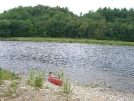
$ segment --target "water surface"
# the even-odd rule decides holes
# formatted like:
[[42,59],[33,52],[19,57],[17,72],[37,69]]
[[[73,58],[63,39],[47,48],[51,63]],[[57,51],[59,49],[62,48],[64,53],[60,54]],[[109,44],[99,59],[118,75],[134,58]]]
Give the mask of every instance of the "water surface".
[[45,70],[46,72],[51,71],[55,71],[60,69],[63,68],[65,69],[66,76],[70,78],[72,82],[78,82],[84,84],[88,84],[95,83],[102,87],[106,87],[109,85],[113,88],[111,89],[121,90],[125,92],[130,92],[134,93],[134,47],[128,46],[116,46],[104,45],[88,44],[72,43],[68,43],[36,42],[31,42],[11,41],[0,41],[0,67],[4,68],[19,74],[23,74],[29,72],[34,66],[35,70]]

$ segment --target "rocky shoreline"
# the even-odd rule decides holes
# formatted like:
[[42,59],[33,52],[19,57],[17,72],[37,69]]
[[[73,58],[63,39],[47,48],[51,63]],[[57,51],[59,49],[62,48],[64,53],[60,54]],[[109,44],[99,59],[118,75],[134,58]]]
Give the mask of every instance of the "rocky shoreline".
[[[63,92],[61,88],[58,86],[51,83],[46,80],[43,84],[43,87],[39,89],[35,89],[35,87],[32,87],[26,84],[26,82],[28,78],[25,76],[23,76],[21,80],[5,80],[3,84],[4,85],[0,85],[0,101],[134,101],[134,94],[132,93],[125,93],[118,91],[113,90],[110,88],[105,89],[103,88],[93,86],[89,86],[87,87],[73,83],[71,83],[71,86],[72,92],[71,92],[68,94]],[[15,91],[15,93],[11,92],[9,92],[11,88],[10,85],[13,82],[17,82],[17,86],[18,85]]]

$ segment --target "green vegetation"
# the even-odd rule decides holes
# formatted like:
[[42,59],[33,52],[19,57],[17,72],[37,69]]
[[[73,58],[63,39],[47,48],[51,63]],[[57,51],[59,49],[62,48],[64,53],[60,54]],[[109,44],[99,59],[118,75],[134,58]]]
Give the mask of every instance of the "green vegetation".
[[134,42],[130,42],[120,41],[106,40],[102,40],[88,39],[82,39],[76,38],[78,39],[70,38],[50,38],[36,37],[9,37],[7,38],[0,38],[0,40],[5,41],[29,41],[44,42],[58,42],[73,43],[83,43],[96,44],[100,44],[115,45],[123,45],[130,46],[134,46]]
[[3,70],[1,67],[0,70],[0,80],[8,80],[19,79],[19,77],[15,75],[16,74],[6,70]]
[[71,84],[68,78],[67,77],[64,81],[62,86],[63,92],[68,93],[70,93],[72,91],[71,86]]
[[[5,82],[2,80],[11,80],[20,79],[20,77],[16,75],[14,75],[16,74],[6,70],[3,70],[1,67],[0,70],[0,85],[1,85]],[[5,91],[6,96],[15,97],[17,96],[17,88],[18,86],[16,82],[11,82],[10,86],[7,91]]]
[[0,85],[2,85],[4,83],[3,80],[0,80]]
[[59,79],[63,81],[64,79],[64,69],[62,69],[56,72],[59,78]]
[[80,13],[80,16],[73,14],[67,7],[63,8],[59,7],[60,6],[55,7],[51,7],[42,5],[36,5],[38,6],[30,7],[32,6],[24,7],[20,6],[3,12],[0,16],[0,37],[40,37],[69,38],[81,38],[105,40],[118,40],[123,41],[134,42],[134,9],[132,8],[128,10],[126,8],[118,9],[115,8],[113,9],[105,7],[106,8],[99,8],[96,12],[92,11],[87,12],[89,13],[84,14]]
[[5,92],[7,96],[14,97],[12,98],[17,97],[18,94],[17,93],[18,84],[16,82],[12,82],[10,85],[10,86],[6,92]]
[[63,92],[68,94],[72,91],[71,86],[71,84],[68,78],[65,79],[64,74],[64,69],[62,69],[56,72],[59,77],[60,80],[62,80],[62,84],[61,88],[63,91]]
[[9,89],[5,92],[6,96],[9,96],[15,98],[17,95],[16,89],[14,88],[7,88]]
[[29,77],[28,82],[27,80],[28,85],[33,86],[37,88],[41,88],[43,84],[43,82],[45,79],[45,72],[44,71],[40,72],[37,72],[31,71],[29,75]]

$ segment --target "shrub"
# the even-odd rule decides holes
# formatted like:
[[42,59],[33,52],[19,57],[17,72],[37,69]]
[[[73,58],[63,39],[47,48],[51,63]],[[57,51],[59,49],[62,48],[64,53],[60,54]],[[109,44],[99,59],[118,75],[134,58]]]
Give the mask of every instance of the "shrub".
[[29,79],[27,81],[28,85],[41,88],[43,84],[43,82],[45,79],[45,72],[43,71],[41,72],[37,72],[31,71],[29,75]]
[[56,72],[59,78],[59,79],[63,81],[64,79],[64,69],[62,69]]
[[38,73],[35,78],[34,82],[34,86],[37,87],[42,87],[43,82],[45,78],[44,79],[45,73],[46,72],[40,72],[42,73]]
[[71,84],[68,78],[65,79],[64,74],[64,69],[60,69],[62,70],[57,71],[57,75],[58,75],[60,80],[62,80],[62,85],[61,89],[62,89],[64,93],[70,93],[72,91],[71,88]]
[[71,88],[71,83],[70,83],[68,78],[67,78],[63,81],[62,90],[63,88],[63,92],[68,93],[70,93],[72,91]]

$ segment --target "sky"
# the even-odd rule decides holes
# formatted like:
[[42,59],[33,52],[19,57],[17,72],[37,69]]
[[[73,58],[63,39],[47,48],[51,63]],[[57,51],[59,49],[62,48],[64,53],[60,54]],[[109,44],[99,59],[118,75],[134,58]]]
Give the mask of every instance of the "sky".
[[124,8],[131,9],[129,8],[134,8],[133,2],[132,1],[134,0],[1,0],[0,5],[0,13],[3,13],[4,10],[8,10],[19,6],[24,6],[22,7],[29,6],[35,6],[39,4],[46,6],[54,7],[58,6],[63,7],[68,7],[69,11],[71,11],[75,14],[79,15],[80,13],[81,11],[82,13],[83,14],[88,13],[90,9],[91,10],[95,11],[97,10],[101,7],[102,8],[106,7],[110,7],[111,9],[116,8],[120,9],[126,7]]

